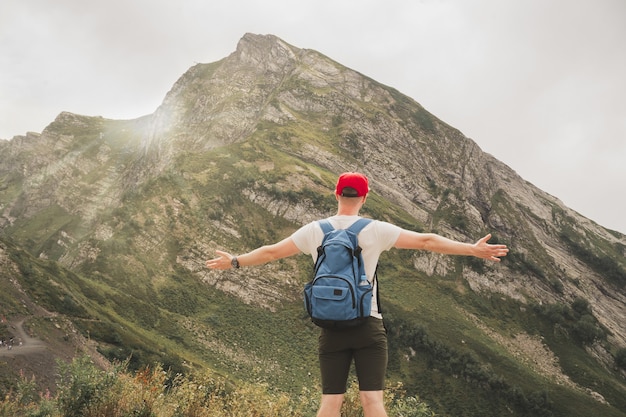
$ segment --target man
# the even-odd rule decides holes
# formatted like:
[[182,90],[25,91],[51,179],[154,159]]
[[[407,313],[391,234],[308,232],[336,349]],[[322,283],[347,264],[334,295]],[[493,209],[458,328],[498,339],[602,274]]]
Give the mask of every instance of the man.
[[[374,298],[370,316],[366,323],[356,327],[338,330],[322,328],[319,340],[319,356],[323,394],[317,417],[339,417],[344,397],[350,367],[353,359],[359,383],[360,399],[366,417],[386,417],[383,399],[387,361],[387,340],[376,298]],[[406,230],[386,222],[373,221],[362,230],[358,237],[362,252],[368,281],[374,282],[374,275],[379,255],[390,248],[425,250],[444,254],[473,256],[497,262],[509,252],[506,246],[487,244],[492,235],[487,235],[474,244],[461,243],[432,233],[422,233]],[[314,262],[324,235],[318,222],[312,222],[300,228],[289,237],[275,244],[263,246],[243,255],[235,256],[223,251],[216,251],[218,257],[206,262],[207,267],[214,269],[225,269],[257,265],[302,253],[311,254]],[[336,184],[335,195],[338,205],[337,215],[328,219],[337,230],[347,228],[359,218],[359,211],[366,201],[369,188],[367,176],[359,173],[349,172],[341,175]]]

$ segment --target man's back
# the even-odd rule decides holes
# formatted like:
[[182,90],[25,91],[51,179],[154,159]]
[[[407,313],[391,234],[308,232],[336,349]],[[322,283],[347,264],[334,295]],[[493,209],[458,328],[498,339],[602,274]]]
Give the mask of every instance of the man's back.
[[[391,249],[400,233],[401,229],[398,227],[389,223],[377,221],[373,221],[361,231],[358,237],[359,241],[359,245],[362,249],[362,254],[365,267],[365,271],[369,282],[374,284],[374,276],[380,255],[384,251]],[[304,226],[290,236],[300,251],[304,253],[312,256],[313,262],[317,261],[317,249],[322,242],[324,234],[317,221],[314,221]],[[362,217],[358,216],[346,216],[339,215],[328,218],[328,219],[335,229],[345,229]],[[372,302],[371,316],[382,318],[378,310],[377,288],[374,288],[374,298]]]

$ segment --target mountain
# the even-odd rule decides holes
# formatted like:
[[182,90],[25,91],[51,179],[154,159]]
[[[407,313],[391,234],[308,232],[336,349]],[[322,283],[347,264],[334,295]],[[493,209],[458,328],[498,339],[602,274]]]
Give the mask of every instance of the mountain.
[[[194,65],[176,81],[155,113],[133,120],[113,120],[64,112],[42,131],[0,142],[0,259],[1,313],[9,325],[23,322],[28,333],[49,344],[58,357],[83,350],[110,361],[129,359],[135,369],[157,361],[181,373],[193,367],[210,368],[238,380],[266,381],[278,389],[295,393],[317,384],[316,331],[302,309],[301,290],[311,271],[310,259],[302,256],[255,268],[221,272],[203,268],[217,248],[239,253],[282,239],[307,222],[334,214],[333,184],[339,172],[357,170],[368,174],[372,191],[362,214],[418,231],[434,232],[469,243],[491,231],[492,241],[506,243],[512,251],[499,265],[468,258],[392,250],[380,260],[381,293],[390,339],[389,379],[428,402],[439,415],[489,415],[626,416],[626,237],[585,218],[524,179],[411,98],[313,50],[297,48],[272,35],[245,34],[232,54],[214,63]],[[8,324],[0,335],[15,332]]]

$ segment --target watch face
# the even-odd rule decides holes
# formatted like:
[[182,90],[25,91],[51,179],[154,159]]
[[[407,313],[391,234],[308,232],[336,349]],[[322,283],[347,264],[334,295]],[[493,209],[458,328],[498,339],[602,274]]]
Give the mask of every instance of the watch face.
[[238,261],[236,257],[233,257],[231,261],[231,265],[235,268],[239,268],[240,266]]

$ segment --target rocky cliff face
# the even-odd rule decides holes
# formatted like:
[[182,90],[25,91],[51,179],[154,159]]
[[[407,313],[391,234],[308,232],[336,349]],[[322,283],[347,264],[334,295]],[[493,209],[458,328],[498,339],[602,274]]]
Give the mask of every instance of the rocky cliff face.
[[[552,302],[583,297],[589,300],[602,323],[609,328],[619,345],[626,345],[624,281],[618,285],[617,291],[608,290],[606,278],[577,257],[561,237],[568,229],[599,259],[612,258],[619,264],[624,277],[625,236],[603,228],[566,207],[559,200],[528,183],[507,166],[484,152],[471,140],[430,114],[413,100],[350,69],[346,68],[317,52],[294,47],[275,37],[246,34],[240,41],[235,52],[218,63],[196,65],[178,80],[153,117],[153,133],[144,144],[147,150],[164,153],[164,167],[180,149],[195,152],[247,140],[261,127],[301,125],[331,138],[333,149],[296,134],[290,138],[297,144],[279,143],[283,150],[332,172],[359,169],[370,175],[374,192],[405,209],[428,230],[435,230],[459,239],[472,239],[485,230],[491,230],[527,263],[535,263],[543,272],[541,277],[500,268],[485,275],[469,273],[465,277],[475,291],[502,293],[518,299]],[[278,205],[274,199],[250,191],[249,196],[254,202],[291,220],[309,221],[320,215],[311,207],[293,206],[281,212],[272,207]]]
[[[245,35],[230,56],[212,64],[198,64],[188,70],[174,85],[154,114],[135,121],[116,121],[63,113],[42,132],[0,143],[0,228],[38,256],[56,259],[73,268],[91,268],[105,256],[103,247],[125,231],[121,211],[130,216],[138,232],[123,238],[138,249],[131,263],[141,264],[134,271],[147,269],[145,258],[167,268],[182,267],[223,290],[254,304],[253,285],[255,278],[267,292],[263,302],[267,308],[298,287],[286,273],[276,282],[250,271],[244,284],[240,277],[218,277],[200,267],[209,252],[223,246],[242,249],[284,236],[255,235],[253,241],[240,242],[251,233],[250,212],[227,211],[232,198],[243,197],[250,206],[271,214],[285,234],[304,223],[328,214],[329,205],[320,205],[315,196],[330,193],[336,173],[360,169],[370,177],[373,194],[416,230],[437,232],[463,241],[474,241],[488,230],[513,250],[502,265],[463,269],[462,275],[473,291],[487,296],[500,294],[528,303],[568,303],[579,297],[588,300],[596,317],[609,331],[609,341],[615,346],[626,347],[626,236],[605,229],[566,207],[558,199],[536,188],[452,127],[441,121],[410,98],[312,50],[299,49],[273,36]],[[414,267],[426,275],[445,276],[454,270],[454,259],[431,255],[413,257]],[[174,264],[162,253],[154,252],[166,238],[178,240]],[[236,177],[219,169],[227,163],[251,178]],[[141,194],[157,184],[165,194]],[[203,222],[193,220],[199,213],[206,217]],[[177,184],[167,189],[160,181]]]

